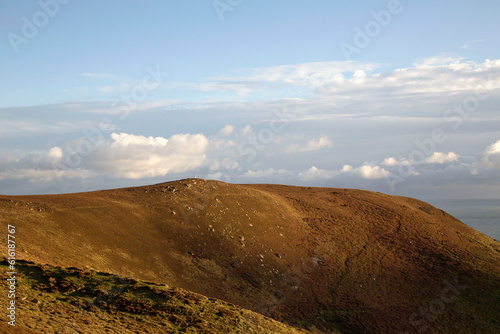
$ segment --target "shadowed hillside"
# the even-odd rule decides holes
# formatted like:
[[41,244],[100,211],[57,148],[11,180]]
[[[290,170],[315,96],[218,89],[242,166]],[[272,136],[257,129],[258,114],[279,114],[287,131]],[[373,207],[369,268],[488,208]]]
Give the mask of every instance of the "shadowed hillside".
[[[239,308],[234,305],[177,288],[170,288],[163,285],[141,282],[128,278],[92,271],[84,271],[74,268],[64,269],[20,261],[18,267],[20,272],[19,295],[24,296],[18,302],[18,311],[22,326],[17,325],[15,329],[2,322],[0,328],[1,333],[110,333],[267,333],[274,332],[295,334],[308,332],[290,327],[256,313]],[[6,278],[7,267],[5,261],[0,267],[2,278]],[[2,284],[0,291],[5,296],[6,290]]]
[[470,228],[444,212],[418,200],[358,190],[261,185],[236,185],[198,179],[189,179],[150,186],[75,194],[35,196],[0,196],[0,218],[3,227],[9,224],[16,226],[17,257],[40,264],[94,270],[180,288],[231,303],[297,327],[347,333],[458,333],[500,333],[500,243]]

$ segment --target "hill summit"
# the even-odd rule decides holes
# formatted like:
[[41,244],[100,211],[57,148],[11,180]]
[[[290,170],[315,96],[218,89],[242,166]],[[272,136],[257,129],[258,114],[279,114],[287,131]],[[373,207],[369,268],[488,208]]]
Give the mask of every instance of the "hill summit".
[[[271,185],[240,185],[200,179],[187,179],[149,186],[73,194],[33,196],[0,196],[0,219],[4,227],[15,226],[16,260],[24,260],[24,266],[46,265],[64,276],[73,270],[108,274],[137,280],[139,290],[150,283],[158,295],[166,295],[155,286],[175,287],[189,296],[203,296],[235,310],[248,310],[283,323],[267,324],[268,332],[305,331],[325,333],[500,333],[500,243],[462,223],[445,212],[419,200],[359,190]],[[91,305],[98,302],[91,295],[91,281],[79,281],[81,289],[54,295],[24,315],[18,313],[18,328],[50,333],[48,329],[30,327],[27,315],[42,314],[51,302],[69,302],[73,307],[85,297]],[[20,269],[19,274],[28,294],[46,293],[50,289],[50,282],[37,280],[38,274],[24,274]],[[149,293],[138,307],[162,310],[159,316],[177,312]],[[186,320],[172,327],[167,318],[165,325],[169,332],[211,332]],[[81,326],[81,333],[92,332],[67,313],[52,316],[69,328]],[[203,321],[216,324],[218,312],[206,313]],[[124,310],[98,307],[94,312],[105,312],[109,316]],[[145,322],[144,331],[150,322],[140,312],[133,315],[135,321]],[[114,288],[110,282],[98,288],[108,295]],[[20,296],[17,301],[20,308],[34,306]],[[225,332],[246,332],[233,323]],[[259,332],[260,319],[247,332]],[[8,329],[7,318],[3,318],[0,325]],[[46,284],[48,290],[40,289],[39,284]],[[8,258],[5,246],[2,255]],[[247,315],[246,320],[259,318]]]

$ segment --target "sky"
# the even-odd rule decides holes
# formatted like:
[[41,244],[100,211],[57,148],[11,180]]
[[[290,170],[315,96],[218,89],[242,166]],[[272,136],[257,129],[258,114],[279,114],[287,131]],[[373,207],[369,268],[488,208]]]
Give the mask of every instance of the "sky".
[[286,0],[123,1],[66,0],[12,1],[0,1],[0,193],[9,195],[63,193],[153,184],[195,176],[235,183],[275,183],[292,185],[355,188],[424,199],[485,198],[500,199],[500,2],[492,0],[469,1],[393,0],[376,1]]

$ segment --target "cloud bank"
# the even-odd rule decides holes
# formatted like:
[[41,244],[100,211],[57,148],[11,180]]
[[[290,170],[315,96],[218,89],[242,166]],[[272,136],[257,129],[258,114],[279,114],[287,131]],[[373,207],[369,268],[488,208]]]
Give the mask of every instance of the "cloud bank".
[[[386,72],[376,72],[382,65],[351,62],[328,62],[291,65],[247,70],[228,76],[213,78],[201,83],[165,83],[158,89],[166,92],[180,88],[194,92],[225,92],[234,98],[220,101],[198,101],[148,100],[140,103],[132,110],[121,110],[127,106],[108,101],[76,102],[45,106],[6,108],[0,110],[1,138],[13,149],[3,149],[0,169],[0,185],[46,183],[72,180],[89,182],[115,179],[159,181],[193,175],[237,182],[266,182],[357,187],[389,192],[393,183],[396,189],[416,189],[425,185],[431,187],[454,187],[460,184],[480,190],[488,189],[488,196],[499,192],[500,156],[500,92],[500,60],[486,60],[479,64],[460,58],[436,57],[422,60],[409,67]],[[109,132],[93,140],[81,134],[106,117],[114,123]],[[87,78],[103,80],[109,77],[101,73],[86,73]],[[23,137],[37,138],[30,141],[30,146],[22,144]],[[270,93],[265,98],[249,98],[263,93]],[[242,94],[250,97],[245,100],[238,100]],[[293,87],[302,89],[298,97]],[[58,120],[50,123],[46,115]]]

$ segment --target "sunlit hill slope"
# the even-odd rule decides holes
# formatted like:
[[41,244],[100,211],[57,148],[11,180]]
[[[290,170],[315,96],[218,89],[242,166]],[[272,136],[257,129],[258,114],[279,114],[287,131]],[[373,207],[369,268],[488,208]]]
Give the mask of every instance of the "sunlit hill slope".
[[[55,280],[64,279],[72,267],[82,272],[105,273],[156,284],[149,291],[168,296],[161,289],[177,288],[196,299],[208,297],[221,305],[231,304],[236,310],[247,309],[272,318],[287,325],[267,332],[303,329],[313,332],[356,333],[499,333],[500,326],[500,243],[472,229],[446,213],[418,200],[353,189],[312,188],[271,185],[239,185],[199,179],[188,179],[150,186],[74,194],[34,196],[0,196],[0,220],[5,230],[8,223],[16,227],[16,257],[33,263],[25,267],[40,265],[60,266],[51,271]],[[88,298],[84,312],[93,312],[89,305],[97,301],[85,295],[92,286],[90,281],[79,281],[82,288],[74,291],[58,290],[34,306],[31,301],[18,299],[20,310],[25,307],[25,316],[18,314],[18,328],[30,329],[28,318],[51,303],[63,302],[78,309],[78,298]],[[25,294],[50,293],[50,283],[42,271],[25,274]],[[209,331],[185,321],[180,324],[163,324],[171,331]],[[80,318],[64,312],[53,317],[70,328]],[[153,316],[166,318],[169,309],[155,303],[160,299],[148,294],[150,306],[166,311]],[[123,309],[97,307],[94,313],[105,312],[110,316]],[[132,322],[144,316],[140,312],[122,321]],[[226,328],[227,332],[245,332],[234,324]],[[208,312],[204,321],[216,323],[216,319]],[[112,290],[112,285],[106,283],[98,289]],[[85,334],[85,324],[76,323]],[[5,316],[0,326],[7,326]],[[6,258],[7,250],[5,246],[2,255]]]

